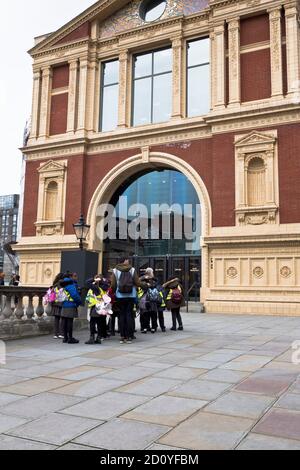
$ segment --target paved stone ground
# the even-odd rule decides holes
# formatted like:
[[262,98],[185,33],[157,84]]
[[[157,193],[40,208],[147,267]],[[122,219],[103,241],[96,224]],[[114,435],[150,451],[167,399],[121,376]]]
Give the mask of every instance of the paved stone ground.
[[292,363],[292,343],[300,338],[300,318],[248,316],[184,314],[185,331],[143,336],[139,334],[135,344],[121,346],[116,338],[105,342],[102,346],[86,346],[82,343],[88,336],[87,332],[80,332],[81,345],[64,345],[48,337],[19,340],[7,344],[7,365],[0,367],[0,449],[106,449],[110,450],[141,449],[165,450],[174,449],[300,449],[300,366]]

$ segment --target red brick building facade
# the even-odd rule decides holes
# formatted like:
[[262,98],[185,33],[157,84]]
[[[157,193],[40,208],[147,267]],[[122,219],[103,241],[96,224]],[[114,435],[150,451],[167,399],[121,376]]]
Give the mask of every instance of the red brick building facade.
[[[34,78],[31,139],[24,151],[27,157],[22,240],[19,244],[23,284],[47,285],[59,267],[61,251],[74,248],[76,244],[72,225],[82,212],[92,226],[86,249],[103,251],[95,236],[97,204],[109,201],[113,192],[126,178],[153,165],[176,169],[184,173],[194,185],[203,208],[202,257],[202,280],[201,299],[208,311],[246,313],[299,314],[300,309],[300,69],[299,2],[294,0],[252,0],[167,1],[163,15],[153,22],[145,21],[138,15],[141,1],[100,1],[56,32],[39,39],[30,52],[34,60]],[[132,124],[133,58],[136,54],[161,48],[171,47],[173,60],[171,117],[167,122],[136,126]],[[210,111],[204,115],[189,117],[187,113],[186,47],[189,42],[205,37],[210,41],[210,78],[211,100]],[[119,60],[118,112],[116,129],[108,132],[99,131],[99,121],[102,84],[101,65],[112,60]]]

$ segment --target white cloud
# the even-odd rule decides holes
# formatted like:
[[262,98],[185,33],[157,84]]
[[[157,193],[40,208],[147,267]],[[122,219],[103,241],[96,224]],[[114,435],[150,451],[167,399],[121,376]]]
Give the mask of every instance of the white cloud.
[[0,100],[0,140],[1,144],[0,159],[0,195],[20,193],[21,153],[18,149],[22,144],[24,126],[31,112],[32,74],[31,59],[27,52],[33,45],[34,37],[56,30],[64,24],[93,4],[95,0],[11,0],[1,4],[0,51],[1,63]]

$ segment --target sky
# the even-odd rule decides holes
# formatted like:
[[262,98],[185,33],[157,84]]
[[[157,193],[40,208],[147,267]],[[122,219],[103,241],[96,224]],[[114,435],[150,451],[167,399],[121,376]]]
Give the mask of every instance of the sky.
[[33,45],[35,37],[46,33],[53,32],[96,2],[96,0],[10,0],[1,3],[0,10],[1,23],[0,34],[0,138],[1,145],[0,150],[0,195],[18,194],[20,190],[22,155],[19,149],[22,145],[23,133],[25,124],[31,113],[32,85],[32,58],[26,53]]

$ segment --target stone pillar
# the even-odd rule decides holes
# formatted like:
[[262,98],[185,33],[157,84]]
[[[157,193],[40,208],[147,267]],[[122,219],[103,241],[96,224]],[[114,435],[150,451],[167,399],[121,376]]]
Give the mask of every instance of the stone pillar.
[[184,113],[182,104],[183,90],[182,69],[183,71],[183,41],[181,36],[180,36],[173,39],[172,43],[173,57],[173,90],[172,94],[173,96],[173,100],[172,119],[178,119],[182,118]]
[[86,129],[89,131],[95,131],[99,130],[94,126],[95,120],[95,113],[97,108],[96,95],[97,97],[96,88],[97,80],[97,76],[99,72],[99,62],[95,56],[89,63],[88,68],[87,94],[86,117]]
[[34,139],[38,137],[39,129],[39,119],[40,103],[41,81],[41,73],[40,69],[34,71],[33,80],[33,88],[32,103],[31,126],[30,138]]
[[51,66],[47,66],[42,69],[42,80],[41,103],[40,120],[39,133],[39,137],[44,138],[48,137],[49,131],[49,119],[50,111],[51,97],[52,75],[52,71]]
[[276,204],[274,187],[275,189],[274,180],[274,153],[273,151],[270,151],[266,152],[265,172],[266,182],[266,200],[267,204]]
[[271,73],[272,93],[272,97],[283,96],[283,81],[282,58],[282,46],[281,23],[281,6],[269,11],[270,27],[270,41],[271,63]]
[[215,26],[213,34],[212,53],[212,70],[213,78],[212,76],[213,86],[213,109],[221,109],[225,108],[225,27],[224,22],[221,25]]
[[286,29],[287,57],[287,64],[288,86],[288,94],[292,94],[299,93],[300,83],[299,85],[300,77],[300,69],[299,46],[299,16],[295,1],[295,5],[288,5],[285,7]]
[[70,72],[69,88],[68,103],[68,112],[67,129],[67,133],[74,134],[76,127],[75,119],[76,119],[77,92],[78,70],[78,60],[76,59],[69,62]]
[[86,127],[86,116],[87,94],[88,72],[88,58],[80,58],[80,70],[79,83],[79,87],[78,96],[79,94],[78,103],[78,116],[77,131],[84,131]]
[[241,81],[240,58],[240,22],[239,18],[235,18],[228,21],[228,39],[229,61],[229,106],[239,105],[241,101]]
[[119,59],[119,98],[118,121],[118,128],[124,128],[128,127],[127,113],[128,105],[128,87],[130,86],[128,82],[129,57],[128,49],[120,52]]

